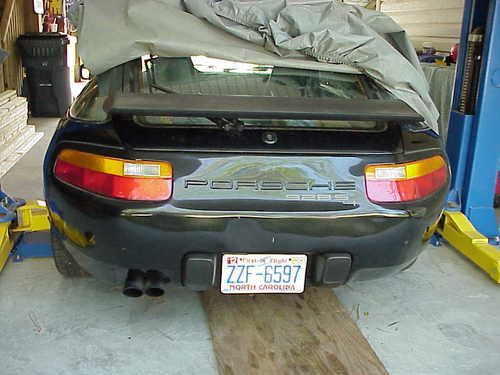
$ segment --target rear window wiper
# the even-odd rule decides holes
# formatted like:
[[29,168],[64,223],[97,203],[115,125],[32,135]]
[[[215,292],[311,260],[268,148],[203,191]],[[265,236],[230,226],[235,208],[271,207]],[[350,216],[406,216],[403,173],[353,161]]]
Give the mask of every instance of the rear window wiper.
[[[146,74],[151,94],[153,89],[160,91],[167,94],[182,95],[175,90],[157,83],[155,73],[153,61],[155,60],[152,56],[151,59],[146,62]],[[206,117],[209,121],[213,122],[216,126],[226,131],[232,131],[234,130],[239,131],[243,130],[244,124],[242,121],[236,118],[230,118],[222,117],[218,118],[212,117]]]
[[159,91],[170,94],[178,94],[176,91],[167,87],[153,83],[150,83],[150,87]]
[[220,128],[226,131],[235,131],[240,132],[244,130],[244,126],[245,126],[244,122],[239,119],[220,118],[206,117]]
[[[238,132],[242,131],[245,125],[244,122],[239,119],[235,118],[227,118],[223,117],[219,118],[209,117],[205,117],[212,122],[220,128],[226,131],[238,131]],[[150,83],[150,87],[157,90],[169,94],[182,95],[174,90],[164,86],[153,83]]]

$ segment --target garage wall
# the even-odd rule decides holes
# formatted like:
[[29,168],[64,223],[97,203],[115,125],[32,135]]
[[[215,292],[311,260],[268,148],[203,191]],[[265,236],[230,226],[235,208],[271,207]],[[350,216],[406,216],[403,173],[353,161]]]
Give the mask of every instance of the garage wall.
[[23,71],[21,65],[21,60],[16,45],[16,41],[18,37],[26,32],[38,31],[38,17],[34,14],[32,0],[0,0],[0,47],[8,52],[9,56],[4,64],[0,66],[0,92],[9,89],[20,91],[23,75]]
[[414,44],[417,49],[421,48],[423,42],[432,42],[434,47],[440,51],[449,52],[451,46],[458,42],[460,37],[464,0],[384,0],[381,7],[382,11],[392,17],[406,29]]

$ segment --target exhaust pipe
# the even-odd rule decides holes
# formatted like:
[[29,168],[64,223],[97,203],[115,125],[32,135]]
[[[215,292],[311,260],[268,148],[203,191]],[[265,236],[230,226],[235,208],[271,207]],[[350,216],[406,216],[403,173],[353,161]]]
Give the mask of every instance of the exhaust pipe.
[[142,296],[144,292],[144,278],[145,276],[143,272],[139,270],[129,270],[127,276],[123,290],[123,294],[128,297],[137,298]]
[[145,294],[151,297],[159,297],[165,294],[165,290],[164,289],[165,285],[169,280],[163,276],[161,272],[153,270],[148,270],[145,275]]

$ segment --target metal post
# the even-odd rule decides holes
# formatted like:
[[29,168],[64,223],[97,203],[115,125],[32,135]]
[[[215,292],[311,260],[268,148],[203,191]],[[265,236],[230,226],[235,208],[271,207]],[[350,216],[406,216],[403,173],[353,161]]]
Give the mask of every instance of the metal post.
[[[500,151],[500,121],[498,116],[500,108],[500,0],[465,0],[464,21],[462,31],[459,65],[457,69],[456,87],[451,117],[447,148],[453,173],[452,188],[449,199],[449,208],[460,209],[469,219],[477,230],[490,238],[499,238],[498,225],[493,207],[493,201],[496,178],[497,161]],[[470,54],[471,43],[477,43],[477,33],[478,27],[482,33],[482,49],[475,49],[476,56]],[[471,90],[465,98],[473,105],[471,109],[464,109],[462,92],[466,89]],[[475,77],[468,69],[474,70],[474,62],[480,69]],[[464,79],[475,80],[476,87],[473,82],[464,82]]]

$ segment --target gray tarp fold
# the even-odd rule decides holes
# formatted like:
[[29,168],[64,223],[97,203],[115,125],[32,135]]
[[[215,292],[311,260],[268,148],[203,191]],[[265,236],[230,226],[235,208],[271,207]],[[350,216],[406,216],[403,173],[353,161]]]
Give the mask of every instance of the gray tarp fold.
[[428,86],[414,50],[401,27],[389,17],[381,13],[335,1],[307,2],[276,0],[249,0],[245,1],[227,0],[144,0],[140,1],[118,0],[85,0],[80,16],[79,40],[81,56],[88,67],[97,74],[116,65],[146,54],[153,54],[167,57],[201,55],[211,57],[278,66],[363,73],[372,78],[424,117],[427,125],[437,132],[437,121],[439,114],[430,97]]

